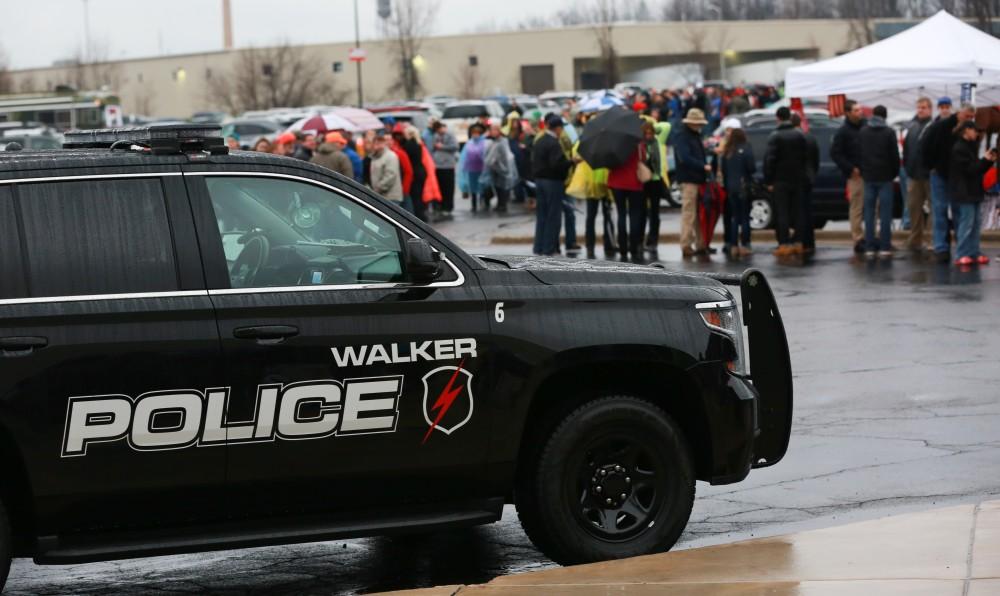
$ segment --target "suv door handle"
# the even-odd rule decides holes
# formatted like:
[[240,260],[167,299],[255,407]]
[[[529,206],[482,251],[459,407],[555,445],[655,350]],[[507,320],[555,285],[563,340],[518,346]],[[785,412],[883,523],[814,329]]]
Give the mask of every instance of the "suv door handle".
[[253,326],[236,328],[233,333],[234,337],[238,339],[255,339],[259,344],[266,345],[272,345],[280,343],[286,339],[298,335],[300,330],[297,327],[289,325],[269,325],[265,326]]
[[34,336],[24,336],[20,337],[6,337],[0,338],[0,354],[4,357],[18,357],[30,355],[37,349],[44,348],[48,343],[47,338]]

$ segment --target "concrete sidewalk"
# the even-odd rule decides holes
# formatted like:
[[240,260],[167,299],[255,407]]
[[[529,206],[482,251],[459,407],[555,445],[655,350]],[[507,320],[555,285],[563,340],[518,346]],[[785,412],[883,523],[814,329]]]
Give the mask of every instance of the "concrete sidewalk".
[[963,505],[775,537],[627,559],[499,577],[485,584],[466,586],[447,586],[389,593],[397,596],[508,595],[596,595],[619,594],[642,596],[668,593],[675,596],[764,596],[903,595],[914,596],[986,596],[1000,594],[1000,501],[990,501],[975,505]]
[[[522,205],[511,204],[509,213],[502,215],[493,212],[472,214],[469,210],[468,201],[457,202],[453,220],[434,223],[434,227],[461,246],[468,248],[490,245],[519,244],[533,243],[535,220],[534,212],[527,209]],[[816,239],[819,244],[849,245],[851,241],[848,221],[829,222],[822,230],[816,230]],[[679,241],[680,223],[680,209],[662,208],[661,213],[660,244],[675,244]],[[577,201],[576,223],[577,243],[584,245],[585,206],[582,201]],[[761,246],[769,246],[775,243],[774,230],[759,230],[752,233],[753,241]],[[982,233],[982,244],[988,248],[1000,248],[1000,230],[987,230]],[[901,249],[905,247],[908,231],[894,230],[892,243]],[[722,233],[723,225],[719,222],[713,243],[720,246],[723,242]],[[929,229],[926,236],[926,243],[931,242]],[[599,219],[597,227],[600,231],[602,225]],[[602,242],[598,234],[598,246]]]

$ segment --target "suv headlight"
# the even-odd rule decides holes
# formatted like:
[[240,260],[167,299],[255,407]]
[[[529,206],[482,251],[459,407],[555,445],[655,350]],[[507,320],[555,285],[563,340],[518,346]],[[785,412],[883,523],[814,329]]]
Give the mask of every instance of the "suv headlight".
[[742,321],[739,310],[733,300],[726,301],[696,304],[696,308],[707,327],[731,339],[735,347],[735,354],[734,359],[726,361],[727,368],[736,375],[747,375],[746,355]]

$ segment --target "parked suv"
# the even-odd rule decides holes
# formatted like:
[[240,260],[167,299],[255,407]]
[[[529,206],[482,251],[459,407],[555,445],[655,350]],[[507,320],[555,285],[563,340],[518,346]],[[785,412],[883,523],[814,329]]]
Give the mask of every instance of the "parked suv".
[[[528,536],[553,560],[566,564],[643,554],[672,547],[689,519],[696,480],[725,485],[781,460],[788,446],[792,409],[791,368],[782,320],[765,276],[751,269],[740,277],[669,272],[655,267],[514,257],[472,257],[401,209],[342,176],[309,163],[265,154],[227,151],[216,127],[188,126],[68,134],[66,150],[0,154],[0,464],[0,560],[3,579],[12,554],[44,563],[65,563],[430,530],[498,521],[504,502],[514,502]],[[723,283],[740,285],[741,307]]]

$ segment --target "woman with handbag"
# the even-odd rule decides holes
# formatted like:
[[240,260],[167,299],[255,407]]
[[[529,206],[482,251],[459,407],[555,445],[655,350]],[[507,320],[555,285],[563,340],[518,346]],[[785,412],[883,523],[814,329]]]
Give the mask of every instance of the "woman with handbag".
[[624,164],[610,170],[608,180],[608,186],[612,191],[618,215],[618,242],[621,262],[628,262],[631,252],[631,261],[635,263],[645,263],[643,252],[643,236],[645,221],[645,198],[643,193],[644,183],[652,180],[652,172],[646,164],[645,140],[638,143],[636,148]]

